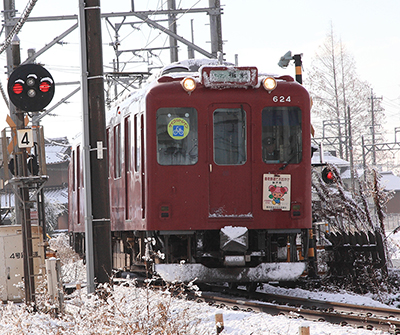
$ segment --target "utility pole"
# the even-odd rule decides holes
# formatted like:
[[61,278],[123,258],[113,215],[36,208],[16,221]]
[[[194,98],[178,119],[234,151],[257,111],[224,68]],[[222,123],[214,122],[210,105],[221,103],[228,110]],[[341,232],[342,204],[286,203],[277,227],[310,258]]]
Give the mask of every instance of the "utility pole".
[[[3,0],[4,16],[5,36],[8,36],[11,32],[13,27],[13,23],[12,21],[15,16],[16,13],[14,0]],[[7,75],[9,78],[9,76],[13,70],[13,64],[12,51],[10,47],[6,49],[7,65]],[[10,112],[12,116],[15,110],[15,106],[11,104],[10,105]]]
[[[169,37],[170,45],[170,59],[171,63],[179,61],[178,60],[178,51],[177,40],[172,36]],[[176,35],[177,33],[176,14],[172,13],[171,13],[169,14],[168,15],[168,25],[169,29],[172,33]],[[172,11],[176,9],[176,5],[175,0],[168,0],[168,11]]]
[[211,52],[215,59],[217,57],[217,53],[220,52],[223,54],[223,49],[222,30],[221,15],[220,0],[209,0],[209,8],[214,9],[214,13],[209,13],[210,19],[210,23],[211,45]]
[[343,149],[342,134],[341,123],[340,121],[339,110],[337,106],[336,110],[337,118],[338,130],[339,148],[339,156],[342,160],[344,158],[343,155]]
[[354,169],[353,154],[352,137],[351,118],[350,107],[348,106],[347,110],[348,130],[348,136],[349,150],[350,166],[351,186],[353,192],[355,191],[354,178]]
[[362,142],[362,149],[363,165],[363,169],[364,183],[366,180],[366,157],[365,146],[364,135],[361,136]]
[[373,91],[371,88],[371,98],[369,98],[371,101],[371,123],[372,143],[373,148],[372,153],[372,164],[375,165],[376,165],[376,146],[375,148],[376,142],[375,135],[376,131],[375,126],[375,112],[379,111],[380,110],[375,110],[374,100],[382,100],[382,97],[380,98],[375,97],[373,93]]
[[[189,59],[193,59],[195,58],[194,49],[189,46],[188,47],[188,57]],[[191,19],[191,41],[193,45],[194,43],[194,32],[193,23],[193,19]]]
[[85,236],[87,271],[88,293],[94,292],[94,277],[98,283],[107,283],[111,274],[111,236],[108,179],[107,155],[104,151],[109,149],[105,147],[106,139],[106,132],[104,86],[101,28],[100,0],[79,0],[79,12],[81,43],[81,67],[82,77],[81,88],[83,99],[83,167],[85,191]]

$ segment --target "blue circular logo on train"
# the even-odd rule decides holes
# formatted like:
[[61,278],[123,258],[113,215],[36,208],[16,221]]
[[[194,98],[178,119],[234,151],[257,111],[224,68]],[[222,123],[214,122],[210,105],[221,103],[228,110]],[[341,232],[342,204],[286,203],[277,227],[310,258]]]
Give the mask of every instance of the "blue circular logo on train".
[[174,118],[169,122],[168,127],[168,133],[173,139],[177,140],[181,140],[185,138],[188,134],[190,129],[189,125],[187,121],[181,118]]

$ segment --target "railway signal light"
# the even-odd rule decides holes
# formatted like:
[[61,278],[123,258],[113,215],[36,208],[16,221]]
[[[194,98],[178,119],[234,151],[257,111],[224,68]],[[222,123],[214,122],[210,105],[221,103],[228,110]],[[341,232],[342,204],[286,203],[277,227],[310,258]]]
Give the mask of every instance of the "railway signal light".
[[27,165],[29,172],[33,175],[37,176],[39,172],[39,167],[38,160],[36,155],[32,155],[28,158],[27,163]]
[[51,101],[54,95],[54,82],[50,73],[43,67],[37,64],[26,64],[20,66],[14,70],[10,76],[8,83],[8,94],[10,99],[15,106],[23,111],[32,112],[42,111]]
[[[39,168],[38,157],[35,155],[30,155],[28,159],[27,160],[27,166],[28,170],[32,175],[37,176],[39,173]],[[18,161],[13,158],[11,158],[8,164],[8,168],[11,173],[13,176],[17,176],[19,172],[18,169]]]
[[334,173],[327,167],[323,169],[322,173],[322,177],[323,181],[327,184],[333,184],[333,183],[335,180]]

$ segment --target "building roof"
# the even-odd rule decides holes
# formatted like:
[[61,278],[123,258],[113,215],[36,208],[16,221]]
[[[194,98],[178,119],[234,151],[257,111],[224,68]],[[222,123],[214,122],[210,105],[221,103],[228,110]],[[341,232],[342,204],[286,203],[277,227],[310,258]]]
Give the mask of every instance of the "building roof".
[[400,177],[395,175],[394,174],[392,171],[388,171],[384,172],[380,172],[380,173],[382,177],[380,181],[380,184],[388,191],[400,191]]
[[[327,163],[335,165],[338,167],[341,167],[350,166],[350,163],[347,161],[332,155],[330,152],[324,152],[323,158],[323,163]],[[314,152],[312,159],[312,164],[320,164],[321,162],[320,157],[320,153],[318,152]]]
[[[56,188],[52,188],[44,189],[44,195],[45,201],[55,203],[59,203],[65,205],[69,204],[68,203],[68,187],[54,187]],[[15,207],[14,206],[14,193],[5,193],[7,194],[2,193],[1,195],[0,193],[0,202],[1,208]]]
[[71,146],[68,141],[67,137],[61,137],[63,138],[46,139],[45,144],[46,164],[50,165],[53,164],[58,164],[70,161],[71,150]]
[[[384,172],[379,172],[380,176],[381,174],[380,184],[385,190],[390,191],[400,191],[400,177],[395,175],[392,171],[386,171]],[[344,179],[350,179],[351,175],[350,174],[350,169],[348,169],[341,174],[341,178]],[[356,170],[357,172],[358,177],[359,177],[363,176],[364,170],[361,168]]]
[[57,202],[61,204],[67,204],[68,202],[68,187],[59,187],[61,188],[56,188],[44,189],[44,196],[47,201],[52,202]]
[[[350,168],[341,173],[341,178],[344,179],[350,179],[351,177],[351,172]],[[364,170],[363,168],[355,169],[356,173],[354,176],[355,177],[362,177],[364,174]]]

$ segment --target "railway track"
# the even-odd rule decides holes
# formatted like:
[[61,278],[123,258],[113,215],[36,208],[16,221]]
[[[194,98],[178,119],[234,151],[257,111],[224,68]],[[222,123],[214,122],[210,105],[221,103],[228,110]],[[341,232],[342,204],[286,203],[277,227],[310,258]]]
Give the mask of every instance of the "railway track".
[[400,309],[375,307],[333,302],[279,295],[269,294],[258,292],[249,293],[244,290],[227,290],[223,288],[215,287],[210,287],[213,291],[203,291],[201,298],[192,296],[192,298],[198,301],[203,301],[211,305],[222,307],[227,307],[237,310],[253,311],[267,313],[273,315],[286,315],[292,318],[301,318],[313,321],[328,322],[336,324],[352,326],[356,328],[373,329],[381,330],[393,334],[400,334]]
[[[207,303],[213,306],[230,308],[234,310],[240,310],[250,312],[256,312],[267,313],[273,315],[285,315],[291,318],[299,318],[312,321],[325,322],[358,328],[362,328],[370,330],[374,329],[384,331],[391,334],[400,335],[400,309],[357,305],[338,302],[297,297],[260,292],[248,292],[247,290],[238,288],[232,289],[225,286],[204,285],[200,285],[201,297],[191,290],[186,291],[187,299]],[[165,289],[165,286],[160,282],[154,282],[151,286],[155,289]],[[143,281],[137,280],[138,285],[147,286]]]

